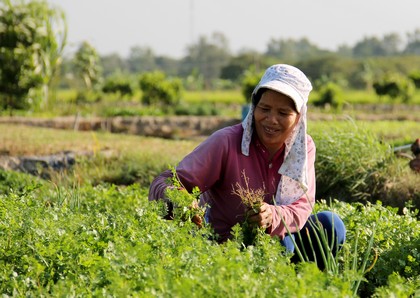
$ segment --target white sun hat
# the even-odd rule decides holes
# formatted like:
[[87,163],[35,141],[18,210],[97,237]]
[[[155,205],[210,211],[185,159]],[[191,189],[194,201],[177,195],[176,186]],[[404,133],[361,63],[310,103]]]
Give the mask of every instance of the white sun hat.
[[285,64],[277,64],[268,68],[265,72],[259,83],[254,90],[252,96],[254,101],[254,99],[260,89],[265,88],[279,92],[288,96],[294,101],[298,114],[300,112],[304,104],[306,104],[308,99],[309,94],[312,89],[312,85],[304,73],[297,68],[293,66]]

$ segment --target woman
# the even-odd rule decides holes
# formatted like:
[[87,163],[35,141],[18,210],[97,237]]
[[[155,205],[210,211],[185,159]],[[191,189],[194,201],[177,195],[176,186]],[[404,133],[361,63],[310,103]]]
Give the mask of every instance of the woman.
[[[231,235],[231,229],[235,224],[243,222],[246,214],[248,222],[264,228],[269,235],[279,237],[288,250],[294,251],[293,235],[287,233],[295,233],[303,228],[313,230],[308,221],[315,202],[315,171],[314,166],[316,149],[313,140],[306,132],[306,114],[308,97],[312,87],[306,76],[298,68],[285,64],[278,64],[268,68],[253,92],[250,110],[243,123],[221,129],[213,134],[180,162],[176,172],[183,186],[190,192],[196,185],[202,193],[202,200],[211,207],[207,210],[206,218],[219,236],[220,242],[226,241]],[[255,211],[247,209],[235,191],[235,187],[264,191],[264,201],[259,209]],[[334,226],[334,236],[340,245],[344,242],[345,230],[343,223],[335,214],[325,212],[318,215],[325,229],[331,234]],[[168,178],[173,175],[169,170],[157,177],[150,186],[149,200],[165,199]]]

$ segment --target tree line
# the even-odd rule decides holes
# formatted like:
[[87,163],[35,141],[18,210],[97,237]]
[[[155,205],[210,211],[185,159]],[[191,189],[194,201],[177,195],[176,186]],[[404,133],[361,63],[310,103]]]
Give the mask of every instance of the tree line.
[[[229,48],[229,41],[223,33],[217,31],[210,36],[200,36],[196,43],[186,46],[186,55],[179,59],[155,54],[152,48],[145,46],[134,46],[127,57],[122,57],[118,54],[102,55],[87,41],[82,42],[73,56],[64,58],[63,51],[67,44],[67,25],[64,12],[58,7],[53,6],[44,1],[36,1],[0,0],[0,108],[5,109],[24,109],[32,103],[45,104],[48,100],[48,91],[52,86],[82,90],[82,98],[85,91],[98,90],[106,92],[118,92],[130,95],[133,91],[133,79],[139,85],[143,81],[156,82],[158,77],[177,82],[169,84],[177,90],[182,87],[188,90],[244,88],[244,81],[253,82],[267,66],[277,63],[293,64],[302,69],[316,86],[335,84],[329,91],[335,88],[375,89],[380,94],[392,94],[408,99],[413,84],[418,85],[420,74],[420,29],[416,29],[411,33],[407,33],[406,42],[396,33],[387,34],[382,37],[364,37],[353,46],[343,45],[335,51],[322,49],[306,38],[296,39],[272,38],[268,43],[265,51],[261,53],[254,50],[242,50],[238,53],[233,53]],[[148,73],[156,73],[153,79],[142,78]],[[163,86],[161,90],[167,90],[169,86]]]
[[[194,79],[195,84],[189,87],[203,88],[208,89],[220,87],[220,80],[225,80],[235,83],[241,80],[244,73],[250,69],[259,71],[274,63],[283,62],[300,66],[314,80],[327,76],[331,79],[350,79],[349,83],[352,88],[363,88],[365,84],[359,80],[366,80],[368,76],[374,76],[384,72],[398,70],[406,74],[416,69],[416,65],[412,61],[417,61],[415,57],[420,56],[420,29],[416,29],[413,33],[407,33],[407,42],[403,44],[403,39],[397,33],[387,34],[383,38],[373,37],[365,37],[353,46],[342,45],[336,51],[326,50],[319,47],[306,38],[296,39],[270,39],[263,53],[245,49],[235,54],[230,51],[228,40],[222,32],[216,32],[209,36],[200,36],[197,42],[186,47],[186,55],[180,59],[176,59],[166,56],[156,55],[151,47],[143,46],[135,46],[131,48],[128,57],[123,57],[116,53],[100,56],[100,64],[105,78],[116,73],[137,74],[157,70],[162,71],[169,75],[176,76],[190,80]],[[357,71],[363,78],[351,79]],[[68,69],[71,69],[71,60],[68,60]],[[349,70],[348,65],[354,65]]]

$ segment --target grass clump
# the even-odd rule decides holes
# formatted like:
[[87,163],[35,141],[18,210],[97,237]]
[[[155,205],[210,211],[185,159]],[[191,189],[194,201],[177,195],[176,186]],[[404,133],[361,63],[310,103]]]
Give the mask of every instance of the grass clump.
[[[395,156],[390,143],[382,142],[376,135],[349,120],[346,125],[341,125],[333,128],[329,127],[324,129],[320,127],[311,133],[317,146],[317,157],[315,166],[317,170],[317,199],[337,198],[349,202],[373,202],[380,200],[392,206],[403,208],[407,202],[411,201],[416,207],[420,209],[420,197],[416,193],[420,194],[420,177],[411,172],[406,164]],[[392,191],[397,189],[397,193]]]

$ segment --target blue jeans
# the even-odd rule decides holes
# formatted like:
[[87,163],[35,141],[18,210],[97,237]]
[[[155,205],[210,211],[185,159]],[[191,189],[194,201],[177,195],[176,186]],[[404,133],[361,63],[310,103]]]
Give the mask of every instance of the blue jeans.
[[[333,256],[338,252],[345,240],[346,233],[346,229],[342,220],[338,215],[329,211],[324,211],[310,216],[310,217],[300,232],[300,237],[296,232],[290,235],[286,235],[282,241],[281,239],[281,244],[286,247],[287,251],[292,252],[296,251],[294,241],[303,255],[305,250],[307,256],[310,261],[315,261],[315,257],[318,266],[321,270],[325,268],[323,261],[321,247],[319,247],[316,235],[314,234],[316,233],[320,239],[320,231],[313,226],[319,226],[317,222],[321,224],[322,228],[326,233],[329,245],[331,249]],[[300,261],[299,256],[295,253],[292,258],[292,262],[296,263]]]

